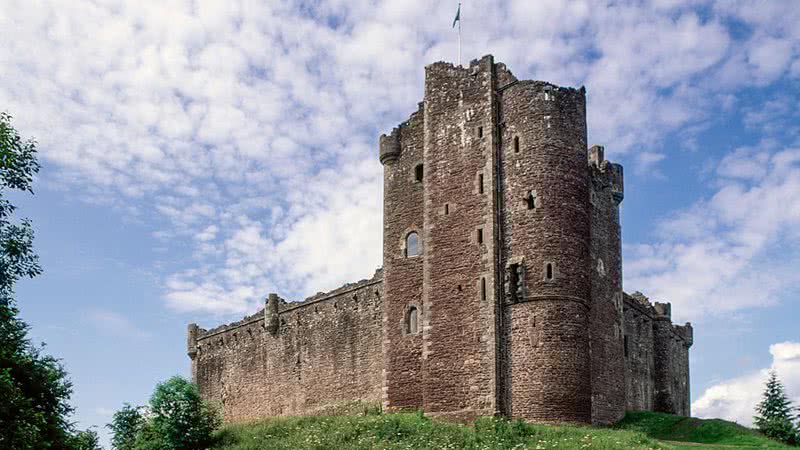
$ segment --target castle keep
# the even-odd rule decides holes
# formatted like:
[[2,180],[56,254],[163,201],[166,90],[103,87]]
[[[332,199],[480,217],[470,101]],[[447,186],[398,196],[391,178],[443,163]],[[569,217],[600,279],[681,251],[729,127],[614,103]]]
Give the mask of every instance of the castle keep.
[[465,68],[439,62],[426,67],[424,99],[408,120],[380,138],[379,157],[384,169],[383,267],[371,278],[298,302],[287,302],[271,293],[263,310],[238,322],[207,330],[189,325],[188,346],[193,378],[206,399],[221,403],[226,421],[243,421],[265,416],[315,414],[337,404],[350,402],[381,403],[387,410],[420,409],[430,415],[462,420],[497,414],[539,422],[576,422],[606,424],[619,420],[627,410],[652,410],[690,415],[688,351],[692,343],[692,327],[672,325],[669,304],[650,303],[644,295],[623,293],[619,209],[623,194],[623,167],[605,160],[602,146],[587,147],[585,90],[560,87],[541,81],[517,80],[504,65],[487,56]]

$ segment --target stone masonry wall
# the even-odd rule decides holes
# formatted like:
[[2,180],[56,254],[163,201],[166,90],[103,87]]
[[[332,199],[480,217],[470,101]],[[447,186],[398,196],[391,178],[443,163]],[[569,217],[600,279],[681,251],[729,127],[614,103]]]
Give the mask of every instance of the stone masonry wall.
[[[387,136],[381,136],[381,161],[384,165],[384,202],[383,241],[384,287],[386,298],[384,302],[384,386],[383,405],[390,410],[423,408],[422,374],[422,319],[426,306],[423,301],[423,255],[406,257],[406,237],[412,232],[417,233],[423,250],[427,244],[422,239],[424,234],[423,199],[424,180],[427,174],[423,162],[424,128],[424,115],[420,104],[420,109]],[[411,331],[409,320],[410,308],[417,308],[417,327]],[[423,180],[417,180],[419,167]]]
[[603,147],[595,146],[590,149],[589,155],[592,183],[591,202],[592,206],[591,279],[592,286],[590,322],[590,339],[592,386],[592,424],[610,424],[622,419],[625,411],[625,367],[623,351],[623,324],[621,234],[619,215],[619,205],[622,199],[621,185],[617,184],[613,176],[619,166],[604,160]]
[[626,409],[630,411],[653,411],[654,374],[655,372],[653,359],[654,345],[653,324],[651,306],[641,297],[631,297],[625,293],[624,304],[624,355],[626,367]]
[[237,422],[269,416],[313,414],[347,401],[380,402],[383,361],[381,341],[383,336],[382,317],[383,290],[382,275],[379,271],[373,279],[345,286],[331,293],[315,296],[301,303],[285,303],[280,306],[276,332],[273,336],[266,327],[263,311],[238,322],[207,331],[198,329],[194,351],[195,380],[204,398],[222,404],[225,422]]
[[510,415],[534,421],[555,422],[562,421],[591,422],[591,382],[588,323],[590,292],[590,232],[589,175],[586,148],[584,91],[557,87],[545,82],[519,81],[507,87],[501,94],[501,118],[503,125],[502,181],[503,203],[503,267],[505,272],[504,347],[508,363],[504,372]]
[[628,410],[650,410],[690,416],[689,365],[688,351],[693,342],[693,331],[690,324],[680,326],[671,324],[670,304],[659,303],[651,304],[646,297],[639,293],[625,295],[624,304],[625,326],[626,397]]
[[[426,67],[424,108],[425,118],[424,244],[423,298],[426,306],[423,321],[423,385],[425,410],[438,415],[467,419],[480,415],[493,415],[496,411],[496,367],[495,308],[493,287],[494,257],[494,213],[491,187],[494,147],[494,93],[493,60],[489,55],[466,69],[445,63],[436,63]],[[478,181],[484,175],[484,188],[482,193]]]

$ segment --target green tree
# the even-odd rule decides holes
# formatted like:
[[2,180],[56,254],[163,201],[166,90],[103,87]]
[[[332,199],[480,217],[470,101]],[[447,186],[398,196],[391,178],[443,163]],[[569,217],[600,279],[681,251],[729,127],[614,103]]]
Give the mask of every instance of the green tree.
[[146,425],[146,420],[142,413],[142,408],[132,406],[126,403],[119,411],[115,412],[112,418],[112,422],[106,426],[112,433],[111,443],[114,450],[132,450],[136,449],[135,443],[138,435]]
[[153,428],[165,440],[171,450],[194,450],[207,448],[211,441],[212,432],[220,425],[219,415],[209,404],[203,401],[196,385],[179,376],[175,376],[164,382],[157,385],[150,401],[150,410],[152,414]]
[[30,222],[26,218],[18,224],[12,223],[10,219],[16,208],[5,197],[6,190],[11,189],[32,193],[33,179],[40,167],[36,157],[36,144],[34,140],[24,140],[11,124],[11,115],[0,111],[0,302],[7,303],[13,302],[13,288],[17,280],[23,277],[33,277],[41,273],[37,255],[33,251],[33,232]]
[[20,278],[37,276],[41,271],[37,256],[33,250],[33,231],[29,220],[12,223],[12,216],[16,208],[5,196],[8,189],[32,193],[32,184],[39,167],[36,157],[36,143],[32,140],[24,140],[11,125],[11,116],[0,112],[0,400],[0,448],[22,450],[73,449],[73,426],[67,419],[73,408],[67,403],[73,389],[66,373],[59,361],[43,352],[43,347],[34,346],[28,338],[28,325],[17,317],[19,313],[14,300],[14,286]]
[[754,423],[759,431],[771,438],[793,445],[797,444],[798,429],[794,422],[797,417],[793,415],[793,407],[785,392],[784,386],[779,380],[775,371],[771,371],[768,379],[766,385],[762,400],[756,408],[756,416],[754,416]]
[[74,450],[102,450],[97,432],[91,428],[76,432],[71,439],[71,448]]

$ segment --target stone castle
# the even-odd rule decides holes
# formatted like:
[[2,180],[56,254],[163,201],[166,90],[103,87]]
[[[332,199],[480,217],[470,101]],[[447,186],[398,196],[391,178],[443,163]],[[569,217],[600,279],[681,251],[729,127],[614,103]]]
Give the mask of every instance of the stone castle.
[[288,302],[271,293],[263,310],[240,321],[206,331],[191,323],[187,336],[193,377],[205,398],[221,404],[226,421],[243,421],[266,416],[314,414],[347,402],[381,403],[386,410],[417,409],[434,416],[466,421],[481,415],[499,415],[539,422],[614,423],[628,410],[652,410],[690,415],[688,350],[693,340],[692,325],[672,325],[669,304],[650,303],[644,295],[623,293],[619,210],[623,197],[623,167],[605,160],[602,146],[587,147],[585,89],[562,88],[542,81],[517,80],[505,66],[487,55],[466,68],[441,62],[426,66],[424,99],[409,119],[380,139],[379,158],[384,167],[383,267],[371,278],[298,302]]

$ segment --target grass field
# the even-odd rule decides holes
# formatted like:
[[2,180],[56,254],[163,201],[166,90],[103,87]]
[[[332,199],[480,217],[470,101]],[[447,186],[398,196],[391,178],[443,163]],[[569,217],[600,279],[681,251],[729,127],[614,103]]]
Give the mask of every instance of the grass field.
[[482,418],[469,426],[434,421],[420,414],[405,413],[401,414],[389,414],[274,418],[252,423],[227,426],[218,432],[215,450],[338,450],[465,449],[469,450],[512,449],[724,449],[789,448],[760,436],[745,428],[723,420],[703,420],[656,413],[631,413],[621,422],[612,428],[537,425],[495,418]]

